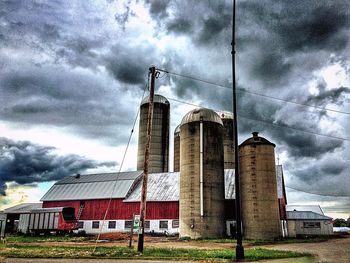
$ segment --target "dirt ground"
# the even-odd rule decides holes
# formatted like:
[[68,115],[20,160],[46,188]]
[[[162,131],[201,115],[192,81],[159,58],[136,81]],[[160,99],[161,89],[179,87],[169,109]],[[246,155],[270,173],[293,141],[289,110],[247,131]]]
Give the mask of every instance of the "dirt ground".
[[350,234],[341,238],[331,239],[327,241],[323,242],[315,243],[305,243],[283,244],[270,245],[260,246],[268,249],[285,250],[299,252],[307,252],[316,255],[319,262],[325,262],[346,263],[350,263]]

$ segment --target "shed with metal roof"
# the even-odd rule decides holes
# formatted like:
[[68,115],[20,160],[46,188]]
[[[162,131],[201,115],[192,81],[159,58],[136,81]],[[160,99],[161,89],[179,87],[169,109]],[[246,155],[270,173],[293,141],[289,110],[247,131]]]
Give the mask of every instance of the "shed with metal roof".
[[300,211],[295,210],[291,211],[287,211],[287,215],[288,235],[291,237],[308,236],[333,235],[333,229],[332,218],[312,211]]

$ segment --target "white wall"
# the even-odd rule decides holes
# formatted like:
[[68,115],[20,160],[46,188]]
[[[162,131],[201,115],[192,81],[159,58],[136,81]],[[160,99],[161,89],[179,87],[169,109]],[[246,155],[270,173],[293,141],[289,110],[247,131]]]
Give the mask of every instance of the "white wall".
[[[125,228],[125,221],[127,220],[107,220],[103,222],[103,220],[79,220],[79,222],[84,222],[84,226],[77,231],[79,231],[83,230],[88,234],[97,234],[101,233],[122,232],[130,232],[130,228]],[[166,232],[170,234],[178,234],[179,228],[173,228],[172,225],[174,220],[166,219],[163,219],[159,220],[149,220],[150,222],[150,228],[145,230],[146,234],[148,232],[154,231],[156,233],[164,233]],[[160,228],[160,221],[167,221],[168,223],[168,227],[167,229],[163,228]],[[114,228],[108,228],[109,224],[109,221],[116,221],[116,227]],[[100,222],[99,223],[99,228],[92,228],[93,222],[95,222],[96,221]]]
[[[326,220],[287,220],[289,237],[295,237],[298,235],[332,235],[333,233],[333,224],[330,222]],[[305,228],[304,226],[304,222],[319,222],[320,224],[320,228]]]

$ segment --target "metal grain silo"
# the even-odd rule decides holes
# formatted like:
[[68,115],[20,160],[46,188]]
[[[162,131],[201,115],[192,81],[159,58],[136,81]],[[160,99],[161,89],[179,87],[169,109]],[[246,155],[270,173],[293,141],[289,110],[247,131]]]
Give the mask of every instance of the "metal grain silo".
[[180,170],[180,125],[179,125],[175,128],[174,135],[174,172],[179,172]]
[[[154,107],[152,129],[152,133],[150,149],[149,164],[149,173],[168,172],[169,146],[169,136],[170,114],[170,105],[168,100],[164,97],[160,95],[154,95]],[[142,100],[140,107],[139,135],[138,140],[138,147],[137,170],[143,170],[144,166],[145,145],[147,136],[147,123],[149,102],[149,97],[147,97]]]
[[281,232],[277,191],[277,186],[275,162],[275,153],[274,151],[275,145],[263,137],[259,137],[257,132],[253,132],[253,137],[246,140],[239,146],[240,160],[240,172],[241,192],[243,231],[246,239],[273,239],[281,236]]
[[233,124],[233,112],[221,111],[217,112],[221,119],[223,123],[224,128],[223,135],[224,157],[224,169],[234,169],[235,167],[234,145]]
[[181,237],[200,238],[215,238],[222,237],[225,231],[224,190],[223,137],[223,125],[219,116],[212,110],[202,108],[193,110],[186,114],[182,120],[180,127],[180,198],[179,205],[180,227],[179,231]]

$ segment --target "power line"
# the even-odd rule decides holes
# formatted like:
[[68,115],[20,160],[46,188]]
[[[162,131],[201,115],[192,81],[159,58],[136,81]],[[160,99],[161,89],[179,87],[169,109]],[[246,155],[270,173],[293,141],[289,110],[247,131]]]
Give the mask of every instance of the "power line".
[[[280,101],[290,103],[296,105],[318,109],[342,114],[350,115],[350,113],[348,112],[326,108],[301,103],[284,99],[272,96],[270,96],[255,92],[240,88],[236,89],[240,92],[248,93],[253,95],[260,96],[266,98]],[[187,75],[172,72],[162,69],[156,69],[158,70],[168,74],[193,80],[215,86],[232,90],[232,88],[216,83],[198,78]]]
[[326,137],[333,139],[345,141],[350,141],[350,139],[335,136],[327,135],[310,131],[305,130],[292,127],[285,125],[278,124],[263,120],[259,119],[250,118],[245,116],[243,116],[239,114],[239,117],[246,119],[257,121],[269,124],[275,126],[283,128],[293,129],[291,130],[299,131],[315,135]]
[[292,187],[288,186],[284,186],[287,188],[297,191],[306,193],[315,195],[324,196],[339,197],[350,197],[350,195],[345,195],[329,194],[324,194],[313,192],[307,191]]
[[[102,222],[102,227],[101,227],[96,239],[95,244],[93,251],[95,252],[96,248],[97,248],[97,244],[101,235],[104,224],[109,211],[114,192],[122,169],[123,167],[126,156],[131,140],[135,127],[140,111],[140,107],[138,107],[138,110],[133,123],[132,129],[131,129],[127,144],[123,155],[122,161],[121,163],[115,180],[113,186],[110,196],[108,204],[106,209],[104,215]],[[147,82],[144,88],[144,89],[140,103],[141,103],[145,96],[146,92],[148,88],[149,80],[149,75],[147,81]]]
[[[238,114],[239,117],[250,120],[262,122],[271,125],[283,128],[287,128],[290,129],[307,133],[320,136],[327,137],[333,139],[345,141],[350,141],[350,139],[335,136],[327,135],[323,134],[305,130],[300,129],[292,127],[285,125],[278,124],[274,123],[264,120],[247,117],[242,115],[243,114]],[[170,98],[167,99],[177,102],[197,107],[202,107],[202,106],[191,103],[176,99]],[[215,111],[221,111],[216,109],[215,109],[211,109]]]

